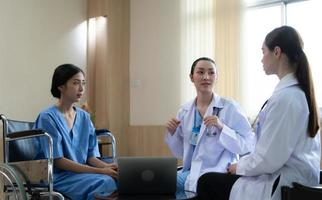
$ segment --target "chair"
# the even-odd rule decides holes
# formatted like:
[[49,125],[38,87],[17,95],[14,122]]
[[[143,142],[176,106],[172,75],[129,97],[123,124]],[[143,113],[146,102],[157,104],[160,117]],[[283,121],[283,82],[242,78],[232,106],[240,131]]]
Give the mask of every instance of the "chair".
[[[0,166],[0,173],[6,180],[3,187],[5,193],[10,193],[14,192],[16,196],[23,196],[22,200],[26,196],[25,192],[27,192],[31,198],[38,198],[41,196],[49,196],[50,200],[54,197],[60,199],[65,199],[63,195],[57,192],[53,191],[53,150],[52,139],[50,135],[42,130],[37,129],[33,129],[34,122],[20,121],[5,118],[5,115],[1,114],[0,117],[3,124],[3,152],[4,164]],[[106,129],[95,130],[98,137],[98,141],[104,141],[99,143],[101,148],[105,145],[111,145],[111,156],[102,157],[103,160],[109,162],[114,161],[116,154],[116,144],[115,139],[112,133]],[[39,139],[43,137],[47,138],[49,145],[49,159],[36,159],[40,152],[39,151]]]
[[[26,191],[33,200],[41,197],[39,196],[48,196],[50,200],[54,197],[64,200],[64,196],[62,194],[53,191],[53,148],[51,135],[39,129],[32,130],[34,123],[30,122],[7,119],[2,113],[0,116],[3,126],[3,155],[4,163],[2,166],[1,174],[7,179],[3,185],[5,196],[9,198],[12,192],[17,196],[16,192],[18,191],[23,198],[21,199],[27,199]],[[39,152],[39,139],[44,137],[48,140],[49,158],[47,159],[41,159],[35,160],[35,159]],[[24,185],[17,188],[19,182]],[[9,185],[5,184],[9,182]]]
[[[306,186],[296,182],[293,182],[293,187],[283,186],[281,188],[282,196],[282,200],[300,200],[304,199],[315,200],[321,200],[322,198],[322,185],[315,187]],[[322,126],[322,107],[319,108],[320,112],[320,123]],[[320,172],[320,184],[322,184],[322,169]],[[320,134],[322,134],[322,130],[320,127]]]
[[[96,129],[95,132],[98,140],[99,150],[101,154],[101,160],[105,161],[106,162],[111,162],[115,161],[116,155],[116,141],[114,135],[107,129]],[[111,155],[107,156],[103,155],[103,147],[106,146],[111,147],[109,150],[109,151]]]
[[[282,200],[301,200],[305,199],[314,200],[321,200],[322,198],[322,186],[313,187],[307,186],[295,182],[294,181],[293,186],[294,187],[282,186],[281,191],[282,189]],[[320,184],[322,184],[322,171],[320,171]]]

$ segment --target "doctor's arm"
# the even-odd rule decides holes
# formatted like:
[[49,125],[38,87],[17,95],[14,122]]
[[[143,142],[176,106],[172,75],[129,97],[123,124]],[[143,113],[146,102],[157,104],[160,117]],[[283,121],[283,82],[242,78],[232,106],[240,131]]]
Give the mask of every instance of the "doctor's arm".
[[183,158],[183,140],[182,133],[180,125],[173,134],[172,134],[168,132],[165,137],[165,141],[167,144],[173,155],[178,158],[181,159]]
[[229,106],[225,111],[223,118],[224,122],[223,123],[223,127],[220,134],[219,141],[225,148],[233,153],[243,155],[253,151],[256,141],[255,135],[252,131],[251,127],[246,116],[235,106]]
[[170,119],[166,126],[167,130],[165,137],[165,141],[173,155],[178,158],[181,159],[183,158],[183,145],[184,147],[183,139],[182,124],[182,120],[178,120],[181,119],[183,119],[183,114],[182,110],[180,110],[176,117],[177,118]]
[[174,134],[177,128],[180,123],[180,121],[178,119],[174,118],[173,118],[169,120],[166,125],[167,132],[172,135]]
[[288,99],[283,99],[273,102],[271,106],[267,110],[265,122],[261,128],[261,136],[259,139],[254,152],[249,155],[242,157],[237,164],[236,173],[240,175],[253,176],[269,173],[273,173],[282,167],[290,157],[296,145],[296,143],[301,134],[307,134],[308,115],[307,111],[303,109],[302,102],[296,101],[297,98],[291,98],[294,100]]

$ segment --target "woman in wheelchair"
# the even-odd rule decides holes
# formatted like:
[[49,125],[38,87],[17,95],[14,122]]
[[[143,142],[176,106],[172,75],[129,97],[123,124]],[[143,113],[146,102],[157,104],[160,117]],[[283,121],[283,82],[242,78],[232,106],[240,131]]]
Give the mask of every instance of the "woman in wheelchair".
[[[85,90],[85,76],[83,71],[79,68],[71,64],[64,64],[56,68],[52,78],[51,92],[54,97],[58,99],[57,103],[41,112],[38,117],[35,123],[35,128],[42,129],[50,134],[53,140],[54,174],[54,190],[62,193],[66,196],[74,200],[89,199],[94,199],[94,194],[104,195],[108,195],[112,193],[116,190],[116,184],[115,179],[117,176],[117,169],[115,164],[109,164],[102,161],[96,157],[100,157],[97,141],[95,134],[95,130],[88,113],[73,104],[79,102],[83,95]],[[41,145],[45,156],[49,153],[43,140]]]

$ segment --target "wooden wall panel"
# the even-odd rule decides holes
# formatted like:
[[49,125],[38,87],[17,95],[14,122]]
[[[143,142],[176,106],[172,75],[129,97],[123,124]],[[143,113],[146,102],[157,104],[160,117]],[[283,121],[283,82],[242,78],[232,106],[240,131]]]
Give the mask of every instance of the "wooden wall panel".
[[[88,0],[89,17],[103,15],[107,17],[107,41],[99,41],[107,44],[106,51],[99,51],[94,55],[95,59],[93,62],[98,65],[98,61],[100,64],[100,71],[97,71],[99,80],[96,80],[95,89],[92,88],[92,91],[88,91],[90,96],[89,101],[90,107],[95,111],[95,122],[96,128],[108,128],[115,136],[118,142],[118,155],[126,153],[126,145],[123,145],[123,138],[126,138],[126,131],[129,124],[129,108],[130,102],[129,91],[129,70],[130,18],[130,0]],[[88,57],[89,63],[92,63],[92,57]],[[95,98],[100,100],[96,102]]]
[[132,126],[128,128],[126,139],[127,150],[126,155],[129,156],[170,156],[172,155],[170,151],[164,141],[165,130],[165,126]]
[[[164,141],[165,130],[165,126],[131,126],[127,129],[126,136],[122,144],[127,146],[122,148],[128,150],[122,156],[173,156]],[[321,161],[320,167],[322,170],[322,159]],[[319,130],[322,136],[322,128]],[[322,142],[322,137],[321,138],[321,144]],[[322,148],[321,153],[322,155]],[[322,125],[322,119],[321,122]]]

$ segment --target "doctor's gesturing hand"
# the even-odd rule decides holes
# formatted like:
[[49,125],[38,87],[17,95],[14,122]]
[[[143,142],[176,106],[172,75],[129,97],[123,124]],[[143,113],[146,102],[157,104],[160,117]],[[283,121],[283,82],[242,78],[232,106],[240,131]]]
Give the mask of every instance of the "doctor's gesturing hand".
[[[186,190],[196,192],[199,178],[206,172],[213,172],[226,173],[228,164],[236,161],[240,152],[244,153],[252,151],[253,135],[251,128],[246,116],[232,99],[223,97],[214,92],[214,87],[217,82],[218,75],[217,68],[215,61],[207,57],[200,57],[192,63],[189,76],[191,83],[195,85],[196,95],[194,98],[180,106],[176,116],[171,119],[167,120],[166,127],[165,141],[171,152],[176,158],[181,159],[183,164],[182,169],[177,171],[177,192],[184,192]],[[209,187],[213,190],[212,186]]]
[[174,118],[173,118],[167,122],[166,127],[167,130],[172,136],[176,130],[176,129],[180,123],[180,121]]
[[206,127],[215,126],[216,126],[221,132],[223,128],[223,124],[217,116],[208,116],[203,119],[205,120],[203,120]]

